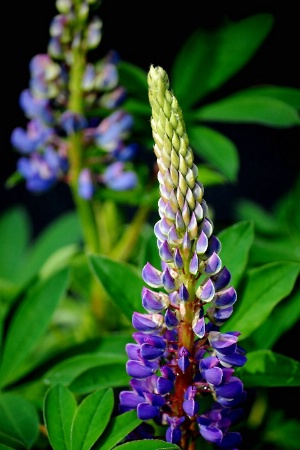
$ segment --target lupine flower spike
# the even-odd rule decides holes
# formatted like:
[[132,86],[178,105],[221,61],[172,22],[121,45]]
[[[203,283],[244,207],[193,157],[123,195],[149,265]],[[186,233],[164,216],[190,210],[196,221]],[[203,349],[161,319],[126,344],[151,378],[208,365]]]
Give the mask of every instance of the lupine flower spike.
[[135,172],[127,169],[128,162],[134,157],[137,150],[137,144],[127,142],[133,125],[133,117],[120,108],[126,97],[126,91],[119,83],[117,65],[119,58],[118,53],[111,51],[101,61],[93,62],[88,61],[88,53],[97,47],[102,37],[102,20],[93,13],[98,4],[95,0],[56,0],[57,13],[50,25],[50,38],[47,53],[35,55],[30,62],[30,76],[29,87],[20,94],[20,105],[28,121],[26,129],[18,127],[13,130],[11,137],[12,146],[22,155],[17,164],[17,171],[26,182],[28,190],[38,193],[45,192],[60,180],[74,186],[75,193],[87,200],[92,199],[98,188],[105,186],[116,191],[132,189],[137,183],[137,176]]
[[[204,189],[198,178],[198,172],[190,146],[181,110],[175,97],[169,89],[169,81],[166,72],[160,67],[151,66],[148,74],[149,98],[152,110],[151,127],[155,143],[154,151],[157,158],[160,195],[158,210],[160,218],[154,228],[161,260],[161,269],[156,269],[148,262],[143,269],[142,276],[148,286],[142,289],[142,303],[146,313],[133,312],[132,324],[137,331],[132,335],[137,344],[128,344],[126,350],[129,359],[126,368],[131,379],[130,384],[132,389],[120,392],[120,412],[137,409],[137,416],[144,421],[151,420],[166,428],[164,439],[169,442],[178,444],[184,450],[194,449],[196,439],[201,437],[220,448],[235,450],[241,442],[241,434],[229,428],[241,418],[243,411],[240,405],[246,397],[242,382],[234,373],[236,367],[242,367],[246,362],[245,351],[237,344],[239,331],[221,333],[222,324],[231,316],[237,297],[235,289],[229,285],[231,277],[229,270],[222,264],[220,257],[221,243],[213,233],[213,224],[208,215],[208,207],[203,197]],[[127,439],[137,439],[137,431]]]

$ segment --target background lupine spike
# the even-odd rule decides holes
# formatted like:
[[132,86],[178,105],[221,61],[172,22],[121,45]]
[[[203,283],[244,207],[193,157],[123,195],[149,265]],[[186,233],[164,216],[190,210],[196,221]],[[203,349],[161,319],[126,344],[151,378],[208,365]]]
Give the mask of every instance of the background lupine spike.
[[[148,74],[149,98],[152,109],[151,124],[159,171],[157,176],[161,195],[158,204],[160,219],[154,226],[154,232],[157,238],[162,271],[155,268],[148,262],[142,271],[143,279],[150,287],[164,288],[167,294],[159,293],[165,299],[162,305],[155,292],[142,288],[142,301],[146,314],[133,312],[132,324],[140,336],[135,346],[128,351],[127,373],[132,377],[131,386],[140,386],[133,391],[120,392],[120,412],[136,409],[139,420],[153,419],[166,427],[165,440],[180,445],[183,450],[194,449],[195,439],[202,438],[228,450],[236,449],[241,439],[240,433],[227,432],[239,415],[233,413],[233,408],[245,400],[246,396],[242,382],[234,374],[234,366],[240,367],[246,363],[245,351],[237,345],[239,331],[223,333],[218,330],[231,315],[237,295],[233,287],[227,287],[230,280],[230,273],[223,265],[218,254],[221,250],[221,243],[213,234],[213,224],[208,215],[208,209],[203,196],[203,186],[198,180],[198,172],[187,134],[181,110],[176,99],[170,90],[168,76],[162,68],[151,66]],[[200,407],[203,397],[208,397],[210,402],[206,413]]]

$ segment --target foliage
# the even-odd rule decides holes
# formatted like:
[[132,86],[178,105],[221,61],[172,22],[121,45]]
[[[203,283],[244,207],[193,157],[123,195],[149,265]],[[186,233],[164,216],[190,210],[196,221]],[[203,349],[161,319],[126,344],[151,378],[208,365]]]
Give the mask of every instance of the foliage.
[[[125,370],[126,359],[125,344],[133,341],[131,318],[133,311],[142,312],[141,295],[143,284],[141,269],[148,262],[157,267],[160,263],[151,213],[157,221],[158,184],[149,182],[148,175],[154,173],[152,167],[149,171],[144,167],[138,169],[140,184],[135,190],[118,192],[103,187],[90,210],[97,225],[100,245],[88,246],[86,229],[91,225],[81,205],[90,206],[90,200],[76,201],[74,211],[63,215],[54,221],[36,238],[32,238],[30,218],[21,205],[7,210],[0,219],[0,449],[109,450],[116,448],[134,450],[142,446],[144,450],[177,449],[181,448],[160,439],[161,430],[157,430],[158,439],[126,442],[125,438],[142,423],[133,410],[119,415],[117,396],[120,390],[129,386],[129,377]],[[289,342],[289,334],[300,321],[300,217],[299,206],[300,184],[299,179],[293,189],[277,201],[272,213],[263,210],[261,206],[245,199],[235,206],[236,221],[218,233],[222,246],[222,261],[230,270],[239,301],[235,311],[223,330],[241,330],[240,340],[247,352],[248,362],[237,372],[249,394],[246,405],[247,415],[239,428],[243,436],[243,448],[271,448],[281,450],[298,448],[299,420],[281,408],[273,409],[271,396],[276,389],[295,389],[300,387],[300,363],[288,348],[279,347],[280,341]],[[172,87],[182,107],[192,148],[195,152],[201,181],[207,188],[237,182],[240,162],[238,150],[231,140],[216,129],[215,124],[225,122],[235,124],[252,123],[275,128],[299,127],[300,90],[281,86],[248,87],[225,98],[218,98],[218,89],[242,69],[255,54],[271,30],[273,21],[270,15],[262,14],[210,31],[199,29],[190,37],[177,54],[171,72]],[[139,67],[124,60],[117,63],[121,83],[126,89],[128,96],[122,108],[134,117],[133,137],[144,149],[147,158],[152,161],[149,119],[151,114],[147,96],[147,74]],[[126,215],[131,207],[134,211],[131,217]],[[206,443],[196,448],[206,449]]]

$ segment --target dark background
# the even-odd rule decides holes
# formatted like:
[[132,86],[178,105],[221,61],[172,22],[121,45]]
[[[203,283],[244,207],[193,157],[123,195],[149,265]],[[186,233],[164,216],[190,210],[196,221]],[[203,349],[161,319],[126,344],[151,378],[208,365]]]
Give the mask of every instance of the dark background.
[[[103,0],[97,13],[103,21],[103,37],[98,50],[101,58],[110,49],[117,49],[122,59],[138,65],[147,72],[151,64],[162,66],[168,72],[179,48],[197,27],[216,27],[226,20],[238,20],[260,12],[272,13],[275,23],[270,34],[254,57],[244,69],[218,91],[221,97],[241,89],[260,84],[300,87],[299,51],[299,17],[296,4],[293,0],[280,1],[246,0],[241,1],[217,0],[202,2],[187,0],[183,2],[174,2],[166,0],[154,0],[150,2],[134,1]],[[52,18],[57,12],[54,0],[30,0],[25,2],[6,2],[2,7],[2,58],[1,71],[2,87],[1,178],[1,212],[16,204],[23,204],[32,218],[34,233],[38,232],[54,218],[73,207],[72,201],[67,187],[61,184],[45,194],[37,196],[27,192],[23,184],[10,190],[4,187],[5,181],[15,169],[19,155],[10,146],[10,135],[15,126],[25,126],[27,122],[18,104],[20,92],[28,86],[29,76],[28,63],[35,54],[46,52],[49,35],[49,26]],[[216,191],[212,188],[206,190],[206,200],[212,204],[218,218],[225,223],[232,220],[232,205],[237,198],[244,197],[254,200],[270,210],[279,197],[291,188],[299,171],[299,161],[300,127],[279,129],[250,125],[223,125],[217,128],[234,141],[239,150],[241,165],[238,184],[224,186]]]

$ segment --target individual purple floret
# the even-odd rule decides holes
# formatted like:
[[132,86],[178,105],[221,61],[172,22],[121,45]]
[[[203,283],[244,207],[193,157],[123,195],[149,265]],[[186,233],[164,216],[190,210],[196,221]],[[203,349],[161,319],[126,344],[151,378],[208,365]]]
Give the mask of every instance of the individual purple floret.
[[[230,429],[242,416],[241,404],[247,399],[242,381],[236,376],[235,370],[246,363],[245,351],[238,345],[239,331],[223,332],[219,330],[232,313],[237,297],[235,289],[229,285],[231,276],[229,270],[223,265],[220,257],[221,243],[213,233],[213,224],[208,215],[208,208],[203,197],[204,189],[198,178],[198,171],[194,162],[181,112],[176,99],[169,89],[168,77],[162,68],[151,66],[148,77],[150,102],[152,109],[151,127],[155,143],[154,150],[157,157],[159,186],[161,195],[158,204],[159,220],[154,227],[161,264],[161,268],[155,268],[148,261],[141,272],[147,286],[142,289],[142,304],[146,313],[133,312],[132,325],[137,331],[132,335],[137,343],[126,345],[128,359],[126,371],[132,378],[130,383],[132,390],[120,392],[120,412],[136,409],[138,418],[144,421],[151,420],[165,428],[165,440],[178,445],[184,450],[195,449],[195,439],[202,438],[220,448],[236,450],[241,441],[241,434]],[[204,404],[208,405],[204,411]]]
[[[59,181],[67,183],[84,199],[91,200],[101,185],[119,192],[134,189],[138,182],[137,174],[129,168],[129,163],[135,156],[138,150],[137,144],[128,141],[133,125],[133,117],[120,109],[126,98],[126,91],[119,83],[118,69],[119,55],[111,50],[102,60],[93,63],[88,61],[88,52],[99,45],[102,35],[102,21],[93,14],[94,0],[87,2],[78,2],[70,0],[56,2],[58,13],[52,20],[49,31],[50,37],[48,53],[35,55],[31,60],[29,66],[30,75],[29,86],[20,93],[19,104],[29,122],[25,129],[18,127],[14,129],[11,135],[11,143],[15,150],[23,155],[16,169],[26,181],[26,186],[31,191],[43,193]],[[56,167],[49,163],[49,146],[58,154]]]

